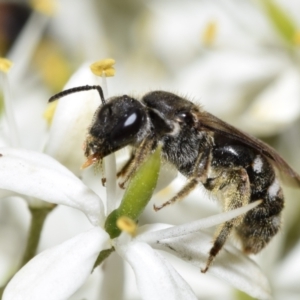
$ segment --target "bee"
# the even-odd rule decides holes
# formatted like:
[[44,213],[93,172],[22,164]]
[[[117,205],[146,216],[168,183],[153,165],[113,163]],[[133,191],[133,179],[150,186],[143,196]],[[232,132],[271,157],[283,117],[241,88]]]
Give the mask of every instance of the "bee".
[[118,96],[105,100],[100,86],[83,86],[61,92],[49,99],[51,101],[71,93],[95,89],[99,92],[102,103],[95,113],[87,134],[85,145],[86,166],[102,160],[106,156],[126,146],[132,146],[133,150],[132,156],[122,169],[118,172],[117,176],[123,178],[122,188],[152,152],[161,144],[163,160],[175,166],[179,172],[187,178],[187,182],[176,195],[160,206],[153,207],[157,211],[184,198],[200,184],[218,198],[226,211],[241,207],[257,200],[262,200],[259,205],[245,214],[235,218],[220,225],[216,232],[213,244],[208,254],[206,265],[201,271],[206,272],[232,232],[234,231],[240,240],[244,252],[248,254],[255,254],[261,251],[278,232],[281,225],[281,213],[284,207],[284,198],[279,179],[279,173],[299,188],[300,177],[284,160],[275,150],[261,141],[241,131],[212,115],[190,101],[175,94],[164,91],[153,91],[146,94],[139,100],[126,95]]

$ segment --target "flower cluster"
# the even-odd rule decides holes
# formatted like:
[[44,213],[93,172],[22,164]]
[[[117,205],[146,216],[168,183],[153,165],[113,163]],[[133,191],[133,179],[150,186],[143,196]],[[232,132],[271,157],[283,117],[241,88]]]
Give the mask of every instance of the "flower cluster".
[[[118,59],[117,70],[109,96],[134,90],[136,94],[148,91],[150,87],[161,88],[199,97],[207,110],[246,130],[276,142],[293,164],[295,170],[300,168],[296,149],[299,145],[299,54],[298,5],[293,1],[248,1],[239,2],[231,0],[212,2],[189,0],[182,3],[138,1],[122,5],[121,11],[111,0],[97,4],[87,1],[75,3],[71,0],[58,2],[50,1],[31,1],[34,7],[14,45],[5,55],[13,61],[13,67],[8,60],[0,60],[1,87],[4,96],[0,100],[0,240],[0,298],[5,299],[133,299],[195,299],[199,298],[234,299],[233,290],[240,290],[255,298],[268,299],[273,296],[278,299],[297,296],[299,271],[296,267],[299,259],[299,246],[295,234],[298,224],[298,202],[286,205],[285,229],[260,257],[263,273],[254,261],[228,242],[206,275],[199,271],[204,266],[213,238],[210,228],[246,212],[251,206],[218,215],[207,195],[198,190],[185,201],[155,214],[148,203],[154,190],[154,201],[166,200],[177,190],[183,179],[164,165],[160,167],[159,152],[151,158],[157,169],[143,166],[134,179],[149,192],[149,197],[130,184],[125,193],[117,186],[115,172],[126,160],[126,149],[107,157],[104,164],[106,187],[101,186],[101,172],[79,169],[85,160],[82,145],[94,113],[101,101],[96,91],[70,94],[47,108],[47,100],[53,92],[87,84],[106,86],[104,77],[102,82],[88,69],[93,60],[108,53]],[[104,72],[98,62],[92,65],[93,72],[101,76],[114,76],[115,72],[110,60]],[[287,190],[286,198],[300,197],[293,191]],[[118,213],[121,209],[128,218],[123,220]]]

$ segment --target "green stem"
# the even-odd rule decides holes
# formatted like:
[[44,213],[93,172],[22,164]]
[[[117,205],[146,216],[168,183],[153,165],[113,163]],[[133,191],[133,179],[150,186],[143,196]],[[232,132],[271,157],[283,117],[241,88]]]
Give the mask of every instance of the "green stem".
[[105,225],[105,231],[109,234],[111,239],[113,239],[117,237],[121,234],[121,230],[117,227],[116,223],[119,218],[123,216],[128,217],[136,222],[150,200],[156,186],[159,174],[160,169],[161,157],[161,147],[159,146],[142,164],[137,171],[132,177],[129,183],[122,200],[120,206],[109,215],[106,220]]
[[52,211],[53,207],[49,208],[50,207],[36,208],[29,207],[29,209],[31,213],[31,222],[28,237],[26,248],[23,257],[21,264],[21,268],[22,267],[30,260],[35,256],[39,242],[44,223],[46,218],[48,214]]
[[47,216],[52,210],[55,206],[53,207],[43,207],[37,208],[29,207],[29,210],[31,214],[31,222],[29,230],[27,243],[23,257],[20,266],[8,280],[5,285],[0,288],[0,299],[2,299],[2,295],[6,287],[10,280],[15,274],[18,270],[22,268],[25,264],[35,256],[39,242],[44,223]]

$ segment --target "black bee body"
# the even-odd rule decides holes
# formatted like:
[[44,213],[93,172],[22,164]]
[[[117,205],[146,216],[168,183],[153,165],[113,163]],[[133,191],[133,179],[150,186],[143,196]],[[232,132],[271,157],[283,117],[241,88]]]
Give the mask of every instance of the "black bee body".
[[[203,173],[203,169],[205,162],[209,164],[207,167],[207,178],[201,181],[205,188],[220,194],[218,198],[222,198],[222,189],[236,188],[236,184],[230,185],[230,178],[234,177],[235,171],[240,177],[240,170],[244,170],[249,180],[249,195],[243,205],[259,200],[263,200],[262,204],[247,213],[242,220],[238,220],[239,225],[235,224],[236,232],[241,240],[244,251],[248,253],[257,253],[263,249],[280,228],[280,214],[284,206],[284,197],[273,167],[271,163],[258,151],[238,141],[218,133],[211,131],[199,131],[192,121],[183,120],[184,124],[179,132],[170,134],[166,133],[159,139],[163,144],[163,153],[165,160],[174,164],[179,171],[188,178],[193,176],[196,165],[199,169],[199,179]],[[229,205],[231,209],[239,207],[239,203],[236,199],[240,196],[236,196],[232,204]],[[187,112],[180,112],[186,119],[190,118],[187,113],[192,109],[187,106]],[[182,98],[174,100],[177,103],[169,106],[173,108],[178,107]],[[216,178],[225,175],[225,179],[221,182],[216,183]],[[212,248],[211,254],[215,256],[219,249]],[[153,124],[154,132],[160,131]],[[224,241],[219,241],[217,248],[219,248]],[[201,154],[201,164],[198,160]],[[225,206],[225,211],[230,208]],[[245,182],[244,189],[247,189]],[[192,105],[194,109],[196,105]]]
[[[270,147],[257,139],[246,134],[206,112],[193,103],[174,94],[162,91],[156,91],[148,93],[139,101],[126,95],[112,98],[106,102],[99,91],[99,86],[94,87],[84,86],[81,90],[97,89],[104,104],[96,111],[87,136],[85,146],[85,154],[88,158],[86,166],[98,161],[107,155],[130,144],[134,150],[132,157],[117,175],[123,177],[122,188],[141,164],[158,145],[162,144],[162,155],[164,160],[174,165],[181,173],[187,177],[187,182],[174,197],[160,206],[153,209],[158,210],[185,197],[197,186],[201,184],[221,201],[225,211],[240,207],[257,200],[262,201],[259,205],[244,215],[226,222],[219,227],[205,267],[201,272],[206,272],[215,257],[222,248],[231,232],[235,230],[242,243],[242,247],[246,253],[256,253],[263,249],[280,228],[280,214],[284,205],[284,197],[275,171],[275,167],[287,178],[300,186],[300,176]],[[53,100],[61,95],[59,93]]]

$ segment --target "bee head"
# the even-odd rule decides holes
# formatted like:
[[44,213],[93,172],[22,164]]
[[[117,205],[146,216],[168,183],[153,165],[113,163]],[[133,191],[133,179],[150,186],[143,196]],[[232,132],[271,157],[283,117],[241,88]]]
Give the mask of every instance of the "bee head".
[[141,140],[147,134],[147,115],[144,106],[137,100],[126,95],[118,97],[114,97],[108,100],[107,103],[99,107],[93,118],[85,144],[85,155],[88,157],[92,155],[100,159],[128,145],[132,145]]

